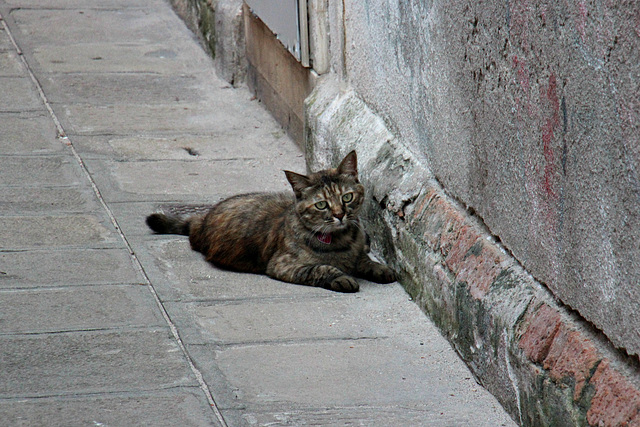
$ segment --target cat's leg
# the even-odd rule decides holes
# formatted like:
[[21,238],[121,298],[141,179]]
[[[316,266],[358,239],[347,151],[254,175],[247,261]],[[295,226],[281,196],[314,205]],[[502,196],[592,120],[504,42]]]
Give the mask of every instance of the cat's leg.
[[397,280],[397,276],[393,270],[387,266],[376,262],[370,259],[366,253],[362,253],[357,262],[355,276],[377,283],[391,283]]
[[266,274],[271,277],[286,282],[324,288],[340,292],[356,292],[360,289],[356,280],[337,268],[332,266],[323,264],[309,265],[300,264],[294,256],[288,255],[276,256],[271,259],[267,267]]

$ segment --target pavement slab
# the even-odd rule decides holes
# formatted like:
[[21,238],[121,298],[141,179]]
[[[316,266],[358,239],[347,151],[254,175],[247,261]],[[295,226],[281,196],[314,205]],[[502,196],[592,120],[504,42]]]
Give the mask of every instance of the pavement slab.
[[[20,77],[26,75],[26,71],[17,53],[9,50],[5,51],[0,50],[0,77]],[[0,35],[1,38],[1,32]]]
[[71,156],[0,156],[0,186],[5,187],[20,187],[37,185],[46,186],[58,185],[62,186],[67,185],[76,185],[83,181],[83,176],[81,171],[77,164]]
[[121,161],[170,160],[194,161],[199,160],[261,160],[275,169],[290,168],[290,159],[300,156],[299,149],[286,137],[284,131],[270,123],[254,122],[253,130],[242,127],[229,127],[222,129],[210,129],[208,134],[173,133],[161,135],[124,135],[74,136],[74,146],[85,158],[114,159]]
[[0,112],[36,111],[42,108],[42,103],[37,94],[32,81],[27,77],[0,77]]
[[131,328],[109,331],[78,331],[57,333],[0,335],[0,362],[4,368],[0,371],[0,382],[4,385],[0,393],[0,398],[32,398],[39,397],[152,390],[198,385],[192,373],[172,335],[166,326],[155,329],[139,329]]
[[[106,201],[113,202],[162,201],[167,202],[200,198],[207,200],[214,198],[228,197],[236,194],[254,191],[264,191],[287,190],[287,185],[282,170],[263,167],[265,162],[257,159],[248,160],[231,158],[231,159],[193,161],[161,161],[115,162],[89,159],[87,164],[103,194]],[[152,175],[154,180],[145,179]]]
[[469,414],[435,408],[409,408],[402,406],[357,406],[325,409],[306,409],[275,411],[270,411],[230,410],[224,411],[225,417],[233,420],[235,425],[258,426],[313,425],[330,427],[347,426],[402,426],[447,427],[466,426],[496,427],[489,421],[480,420]]
[[93,192],[89,188],[82,186],[76,186],[72,185],[67,187],[0,187],[0,214],[9,215],[18,211],[27,214],[46,213],[51,214],[52,212],[61,213],[71,213],[94,212],[99,210],[99,205],[95,199]]
[[[129,284],[144,283],[144,277],[135,268],[128,250],[122,248],[116,249],[94,249],[88,248],[64,249],[48,247],[37,250],[0,251],[0,289],[63,286],[106,284]],[[91,266],[89,275],[87,273],[87,266]],[[34,269],[35,264],[38,268]]]
[[4,52],[5,51],[14,51],[14,46],[13,46],[9,37],[5,29],[0,26],[0,51]]
[[145,217],[152,212],[196,213],[232,194],[255,191],[291,191],[282,170],[306,171],[302,152],[246,88],[234,88],[215,74],[214,63],[165,0],[0,0],[0,297],[0,424],[63,426],[75,425],[242,426],[295,425],[394,425],[509,426],[513,424],[494,398],[479,385],[444,338],[397,284],[381,285],[362,281],[360,293],[349,295],[276,281],[268,277],[218,270],[190,249],[186,236],[155,235],[146,228]]
[[[135,40],[140,44],[147,44],[162,40],[167,40],[185,35],[185,30],[182,26],[170,25],[175,22],[176,16],[169,10],[162,8],[152,13],[147,9],[130,9],[126,8],[96,9],[78,4],[78,9],[42,8],[38,9],[24,8],[16,9],[11,12],[11,17],[20,29],[20,36],[28,38],[30,44],[63,46],[68,45],[76,45],[80,39],[84,43],[107,43],[117,45]],[[89,33],[86,31],[89,27],[93,30]],[[112,30],[117,27],[119,31]]]
[[[482,391],[471,376],[461,378],[456,376],[457,367],[446,360],[437,360],[428,352],[416,353],[416,349],[423,350],[419,343],[404,344],[383,339],[363,339],[359,340],[330,340],[310,342],[282,343],[219,347],[209,345],[189,346],[190,350],[208,378],[223,414],[240,411],[244,416],[244,422],[250,425],[252,414],[273,413],[268,418],[279,418],[276,414],[298,413],[311,414],[311,419],[328,409],[342,424],[353,416],[353,411],[370,412],[355,425],[367,425],[366,420],[375,416],[378,425],[392,425],[399,417],[390,408],[401,408],[409,413],[414,425],[482,425],[491,426],[510,425],[509,420],[501,416],[502,409],[497,402],[490,405],[478,398]],[[480,411],[484,416],[472,422]],[[466,418],[470,424],[458,423]],[[438,370],[430,369],[428,365],[437,366]],[[308,415],[299,415],[298,419],[305,419]],[[436,413],[442,416],[432,418]]]
[[190,427],[217,426],[221,425],[211,412],[209,405],[198,387],[180,387],[175,389],[146,392],[111,394],[103,397],[89,396],[72,396],[0,401],[0,412],[6,425],[16,427],[29,427],[42,425],[53,426],[147,426],[170,427],[181,426]]
[[62,46],[54,45],[34,48],[30,55],[34,58],[33,68],[44,73],[156,73],[168,75],[187,74],[194,69],[212,66],[212,61],[193,43],[173,43],[167,48],[167,43],[149,44],[144,45],[127,43],[115,44],[97,42],[78,44],[72,47],[66,45]]
[[100,247],[114,246],[120,243],[117,238],[106,218],[102,218],[92,215],[62,215],[60,216],[12,216],[0,217],[0,250],[14,250],[49,247],[77,247],[81,246]]
[[[151,105],[166,104],[180,106],[203,101],[205,97],[200,89],[204,79],[189,75],[167,76],[150,73],[97,73],[93,74],[52,74],[42,81],[43,88],[49,95],[49,101],[53,104],[69,104],[74,103],[96,105],[129,104],[135,103]],[[107,92],[103,90],[105,86],[114,88]]]
[[231,120],[233,116],[224,110],[217,112],[202,106],[194,104],[187,106],[175,103],[171,105],[124,105],[120,104],[108,105],[70,104],[55,109],[60,113],[61,121],[69,130],[69,135],[101,135],[105,134],[120,135],[126,135],[155,132],[160,133],[167,133],[177,131],[199,133],[206,133],[210,126],[218,126],[222,127]]
[[[0,335],[11,334],[37,334],[65,331],[98,330],[122,327],[157,326],[165,326],[164,321],[149,290],[144,285],[116,285],[110,284],[97,286],[38,288],[14,290],[0,290],[0,325],[3,325]],[[110,301],[107,306],[104,301]]]
[[[362,281],[362,291],[353,295],[341,295],[322,289],[317,292],[304,292],[308,288],[300,287],[298,294],[259,296],[255,295],[237,299],[184,302],[166,304],[167,310],[185,333],[183,339],[188,344],[201,344],[237,345],[250,343],[340,340],[382,339],[403,334],[413,325],[415,315],[421,316],[419,310],[403,310],[408,298],[400,292],[399,285],[383,285]],[[295,312],[290,309],[291,305],[299,307]],[[386,304],[380,305],[379,300],[384,300]]]
[[[2,131],[0,134],[0,155],[43,155],[61,153],[65,148],[57,139],[56,129],[54,124],[44,108],[40,111],[28,112],[0,113],[0,120],[2,123]],[[6,183],[3,179],[2,183]]]
[[105,9],[109,10],[116,9],[136,9],[138,8],[148,10],[151,8],[156,8],[162,6],[166,6],[165,0],[137,0],[133,2],[129,0],[5,0],[3,3],[11,7],[18,7],[34,9],[57,9],[61,8],[74,9]]

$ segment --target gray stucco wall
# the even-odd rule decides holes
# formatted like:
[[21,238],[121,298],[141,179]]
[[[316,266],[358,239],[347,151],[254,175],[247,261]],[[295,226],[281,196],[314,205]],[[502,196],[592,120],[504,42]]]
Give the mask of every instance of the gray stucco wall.
[[490,230],[536,279],[548,287],[559,299],[604,332],[614,345],[640,356],[640,62],[640,4],[635,1],[566,1],[562,2],[439,0],[365,0],[354,2],[329,2],[332,70],[384,119],[403,145],[435,176],[447,193],[477,213]]

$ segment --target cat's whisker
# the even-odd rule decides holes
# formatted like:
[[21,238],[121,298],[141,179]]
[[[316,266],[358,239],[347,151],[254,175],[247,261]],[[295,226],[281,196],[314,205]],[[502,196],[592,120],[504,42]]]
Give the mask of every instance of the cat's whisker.
[[328,226],[323,224],[318,225],[314,226],[308,234],[308,236],[307,240],[310,241],[314,239],[318,234],[328,234]]

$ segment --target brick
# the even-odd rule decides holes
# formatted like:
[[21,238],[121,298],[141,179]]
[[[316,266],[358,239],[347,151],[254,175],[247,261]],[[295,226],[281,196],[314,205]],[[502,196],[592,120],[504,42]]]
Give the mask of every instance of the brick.
[[446,207],[439,195],[434,195],[431,202],[426,207],[423,219],[426,231],[423,236],[430,250],[437,251],[440,249],[440,240],[444,229],[448,228],[446,215],[444,209]]
[[587,413],[587,420],[590,425],[607,427],[612,426],[640,426],[640,390],[628,381],[625,377],[612,367],[609,359],[604,359],[598,366],[590,382],[595,388],[595,393],[591,401],[591,406]]
[[548,355],[544,360],[543,367],[550,370],[550,377],[556,381],[561,381],[566,378],[572,378],[575,380],[574,392],[574,400],[578,401],[581,395],[586,382],[590,377],[592,371],[596,364],[601,358],[597,350],[591,341],[578,331],[568,329],[565,325],[561,325],[556,335],[551,344]]
[[535,363],[541,363],[546,357],[549,352],[552,343],[557,333],[561,323],[560,313],[543,303],[532,315],[527,328],[519,342],[519,346],[524,352],[526,357]]
[[440,196],[436,190],[431,189],[417,203],[418,207],[414,213],[414,219],[420,219],[426,222],[426,231],[423,236],[429,248],[435,251],[439,251],[445,258],[445,265],[455,275],[457,280],[466,282],[473,297],[480,300],[489,290],[490,286],[502,270],[501,265],[505,258],[496,248],[486,244],[482,240],[482,235],[474,226],[469,224],[462,212]]
[[454,246],[459,236],[461,229],[466,226],[466,222],[459,212],[450,206],[450,204],[440,198],[437,202],[439,206],[437,207],[441,209],[442,223],[440,232],[439,247],[441,253],[444,257],[448,256],[449,252]]
[[416,208],[413,213],[411,220],[413,222],[417,222],[421,221],[426,209],[428,208],[432,200],[439,197],[437,191],[433,188],[428,188],[426,192],[416,200]]
[[467,262],[465,262],[468,258],[470,249],[476,244],[480,238],[479,233],[472,227],[468,225],[464,225],[459,229],[455,239],[451,243],[451,247],[446,257],[445,262],[447,266],[454,274],[458,274],[463,267],[466,267]]
[[467,283],[471,294],[476,299],[481,299],[489,292],[491,285],[503,270],[504,256],[495,246],[486,244],[479,238],[467,252],[461,264],[456,279]]

